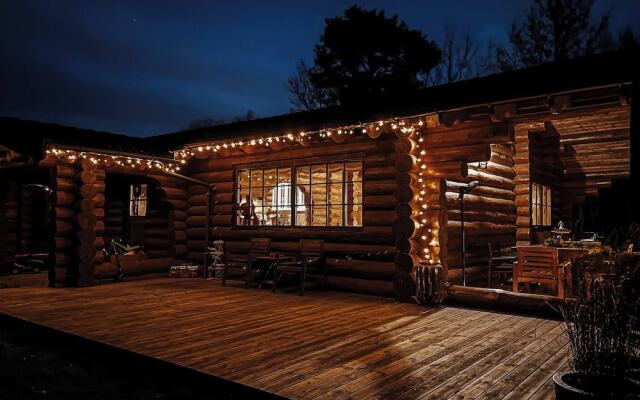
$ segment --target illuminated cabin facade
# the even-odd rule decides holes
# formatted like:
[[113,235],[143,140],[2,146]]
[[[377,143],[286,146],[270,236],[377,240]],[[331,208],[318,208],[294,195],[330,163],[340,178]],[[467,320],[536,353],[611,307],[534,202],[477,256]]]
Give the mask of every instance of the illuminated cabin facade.
[[[574,229],[610,228],[616,223],[633,218],[631,210],[620,211],[626,200],[617,198],[618,206],[606,205],[614,191],[629,186],[637,168],[630,151],[637,129],[637,105],[631,101],[638,88],[634,80],[637,69],[636,56],[612,54],[431,88],[407,101],[364,109],[324,109],[140,139],[117,137],[121,147],[80,146],[68,137],[50,138],[32,162],[11,143],[3,144],[7,160],[0,169],[25,168],[47,169],[45,182],[54,188],[56,198],[51,221],[50,259],[56,266],[55,281],[76,284],[91,284],[95,276],[107,274],[113,266],[99,254],[106,238],[121,235],[146,244],[148,260],[131,267],[140,273],[165,272],[172,263],[186,261],[201,262],[206,242],[208,188],[170,175],[172,171],[215,186],[211,207],[212,239],[223,239],[231,256],[245,256],[252,237],[271,237],[273,251],[296,252],[299,238],[323,239],[331,288],[409,299],[415,294],[415,270],[421,263],[442,266],[441,280],[456,283],[460,280],[461,253],[459,187],[475,180],[480,184],[465,199],[466,260],[470,276],[486,276],[488,242],[502,248],[536,241],[539,233],[561,220]],[[10,209],[17,197],[4,193],[4,217],[16,221],[20,214]]]

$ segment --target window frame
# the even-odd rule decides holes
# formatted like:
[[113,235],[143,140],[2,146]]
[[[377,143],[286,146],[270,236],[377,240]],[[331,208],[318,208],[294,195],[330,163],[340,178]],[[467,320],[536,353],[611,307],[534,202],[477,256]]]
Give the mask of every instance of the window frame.
[[[361,182],[364,188],[365,165],[364,164],[364,153],[359,153],[355,154],[343,154],[324,157],[313,157],[302,159],[282,160],[266,162],[246,163],[233,164],[233,197],[234,201],[233,206],[233,217],[232,229],[245,230],[293,230],[297,229],[312,230],[362,231],[364,228],[364,210],[365,194],[363,189],[362,194],[362,202],[359,204],[362,208],[362,225],[358,226],[332,225],[317,226],[305,225],[296,225],[296,213],[292,211],[291,224],[287,225],[244,225],[238,224],[238,207],[239,203],[238,176],[238,171],[243,170],[278,168],[291,168],[291,196],[292,202],[291,207],[293,211],[298,206],[297,201],[297,196],[295,191],[297,187],[297,175],[296,170],[298,166],[328,165],[332,163],[343,163],[343,172],[347,163],[354,162],[361,163],[362,178]],[[343,207],[348,203],[344,203],[344,193],[343,196],[343,202],[339,205]],[[324,186],[329,185],[328,181],[325,181]],[[343,222],[345,221],[345,215],[343,211]],[[324,207],[330,207],[327,202]],[[343,185],[345,175],[343,175]]]
[[[531,182],[530,187],[530,210],[531,226],[534,228],[549,228],[553,226],[553,203],[552,196],[553,190],[552,186],[537,182]],[[548,224],[544,224],[545,216],[548,216]],[[548,191],[548,198],[545,194],[545,187]],[[536,200],[534,203],[534,191],[535,193]],[[534,223],[536,220],[543,223]],[[545,213],[546,210],[548,214]]]

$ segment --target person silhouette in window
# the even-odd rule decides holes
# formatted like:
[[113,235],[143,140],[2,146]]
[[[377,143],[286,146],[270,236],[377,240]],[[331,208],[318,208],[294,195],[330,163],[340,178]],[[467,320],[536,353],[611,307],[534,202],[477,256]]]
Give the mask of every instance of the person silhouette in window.
[[245,195],[245,202],[240,205],[240,215],[242,219],[242,225],[251,225],[253,221],[257,221],[257,216],[255,212],[255,206],[251,200],[249,195]]

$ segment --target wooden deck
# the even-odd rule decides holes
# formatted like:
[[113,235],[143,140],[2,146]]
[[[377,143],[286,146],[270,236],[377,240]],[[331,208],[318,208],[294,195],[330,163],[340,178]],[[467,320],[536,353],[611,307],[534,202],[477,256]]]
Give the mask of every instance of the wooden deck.
[[198,370],[286,397],[300,399],[445,399],[554,399],[551,376],[566,363],[569,354],[559,321],[457,308],[429,309],[415,305],[397,303],[389,299],[332,292],[309,291],[305,297],[237,287],[221,287],[219,283],[197,279],[155,279],[77,289],[14,288],[0,290],[0,312],[80,336]]

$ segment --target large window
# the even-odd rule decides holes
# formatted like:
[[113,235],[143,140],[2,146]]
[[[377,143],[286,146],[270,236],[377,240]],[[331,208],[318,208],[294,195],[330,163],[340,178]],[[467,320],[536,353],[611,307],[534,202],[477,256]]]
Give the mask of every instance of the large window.
[[532,226],[551,226],[552,222],[551,213],[552,215],[551,196],[551,187],[536,183],[531,183],[531,208]]
[[327,226],[362,226],[362,163],[358,161],[342,161],[326,163],[300,164],[283,167],[237,169],[236,182],[237,225],[254,226],[310,226],[314,227]]

